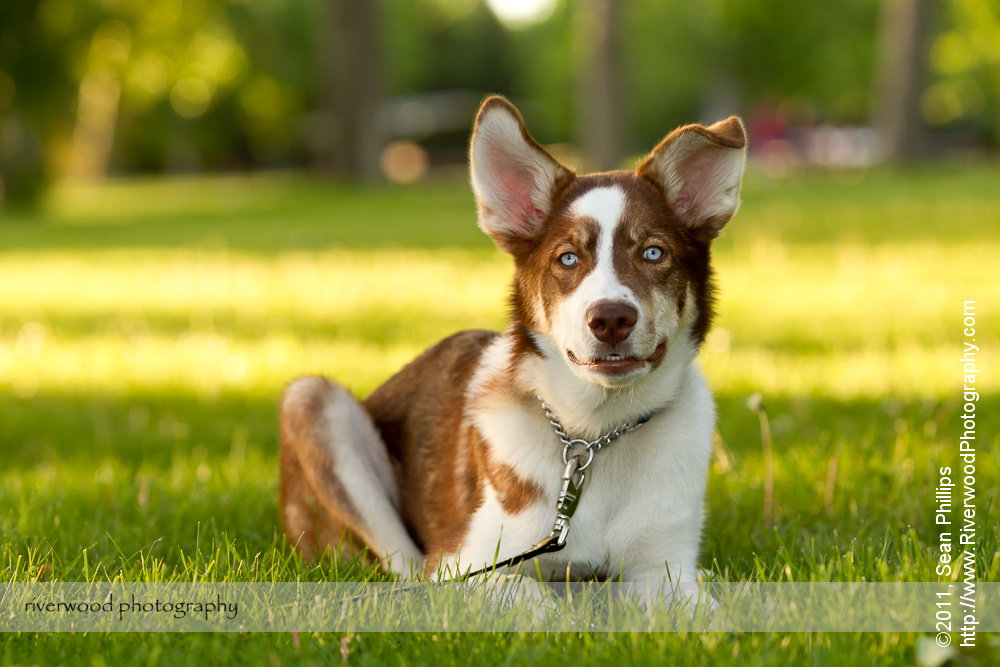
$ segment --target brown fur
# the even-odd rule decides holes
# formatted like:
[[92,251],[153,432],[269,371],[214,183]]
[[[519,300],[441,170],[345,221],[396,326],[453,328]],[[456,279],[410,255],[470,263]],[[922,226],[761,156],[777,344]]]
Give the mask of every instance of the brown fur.
[[504,510],[511,514],[518,514],[531,505],[544,499],[544,490],[533,481],[521,478],[511,466],[499,462],[493,461],[484,446],[483,451],[487,453],[485,471],[492,487],[496,490],[500,502]]
[[385,383],[364,402],[384,440],[394,465],[401,499],[401,516],[415,543],[427,554],[457,551],[472,515],[482,502],[482,480],[484,475],[479,436],[471,425],[467,423],[462,409],[466,387],[482,351],[498,334],[485,331],[466,331],[447,338],[425,352]]

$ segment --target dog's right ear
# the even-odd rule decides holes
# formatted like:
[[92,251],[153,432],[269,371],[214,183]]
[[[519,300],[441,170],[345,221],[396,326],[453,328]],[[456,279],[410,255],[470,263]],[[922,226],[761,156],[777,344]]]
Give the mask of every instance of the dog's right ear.
[[470,166],[472,186],[476,197],[480,226],[500,248],[513,255],[518,255],[527,250],[540,233],[551,211],[555,195],[574,178],[574,173],[559,163],[529,135],[521,115],[513,105],[502,97],[494,96],[484,101],[477,115],[470,148]]

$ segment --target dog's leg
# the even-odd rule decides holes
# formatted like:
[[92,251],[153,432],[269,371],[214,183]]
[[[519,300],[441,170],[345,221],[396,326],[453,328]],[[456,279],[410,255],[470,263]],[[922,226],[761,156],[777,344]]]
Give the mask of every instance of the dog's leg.
[[335,546],[343,540],[356,548],[355,536],[369,547],[387,571],[403,575],[420,570],[422,555],[403,525],[398,511],[399,496],[386,448],[365,409],[341,386],[321,377],[304,377],[293,382],[286,390],[281,407],[281,512],[288,537],[308,558],[326,546]]

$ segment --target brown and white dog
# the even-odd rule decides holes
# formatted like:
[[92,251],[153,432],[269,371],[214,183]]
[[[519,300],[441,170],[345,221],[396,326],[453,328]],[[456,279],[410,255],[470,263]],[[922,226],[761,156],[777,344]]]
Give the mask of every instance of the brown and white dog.
[[288,386],[281,408],[281,511],[288,538],[308,557],[328,546],[368,547],[386,570],[405,576],[421,573],[440,576],[482,567],[522,552],[551,533],[564,466],[561,442],[540,405],[543,399],[571,437],[594,440],[610,430],[650,417],[643,427],[627,434],[594,456],[564,550],[536,558],[544,576],[620,577],[628,581],[694,581],[703,520],[703,505],[715,418],[713,399],[694,361],[712,318],[710,244],[737,209],[745,156],[745,132],[736,116],[707,127],[689,124],[670,133],[636,169],[579,176],[561,165],[530,136],[518,111],[502,97],[485,100],[477,116],[470,149],[471,177],[482,229],[515,260],[510,323],[506,332],[468,331],[453,335],[426,351],[361,403],[341,386],[322,377],[302,377]]

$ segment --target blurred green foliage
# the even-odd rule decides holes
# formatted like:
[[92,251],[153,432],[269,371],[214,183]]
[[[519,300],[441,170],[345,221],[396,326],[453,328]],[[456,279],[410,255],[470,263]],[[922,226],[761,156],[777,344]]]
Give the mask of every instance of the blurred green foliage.
[[[113,172],[157,172],[299,166],[309,163],[315,137],[324,131],[322,75],[333,35],[323,0],[23,0],[0,3],[0,168],[7,201],[37,197],[47,174],[72,172],[73,145],[90,115],[113,132],[106,161]],[[632,0],[623,4],[623,104],[630,150],[644,150],[674,125],[735,108],[747,113],[758,99],[785,100],[807,120],[864,124],[871,113],[878,32],[879,0],[800,4],[789,0],[707,0],[695,4],[676,0]],[[545,21],[515,29],[505,26],[482,0],[382,0],[380,5],[385,94],[390,97],[448,90],[508,94],[522,106],[534,132],[545,142],[572,141],[581,78],[578,3],[560,0]],[[1000,130],[1000,4],[995,0],[946,0],[940,5],[929,55],[933,77],[921,101],[924,115],[933,126],[959,129],[996,143]],[[417,139],[457,147],[465,143],[464,131],[452,130],[450,135]],[[86,91],[101,93],[107,100],[84,113]]]
[[995,145],[1000,143],[1000,0],[949,0],[944,3],[941,29],[931,43],[930,60],[934,80],[921,99],[922,112],[929,122],[937,126],[963,126],[983,133]]

